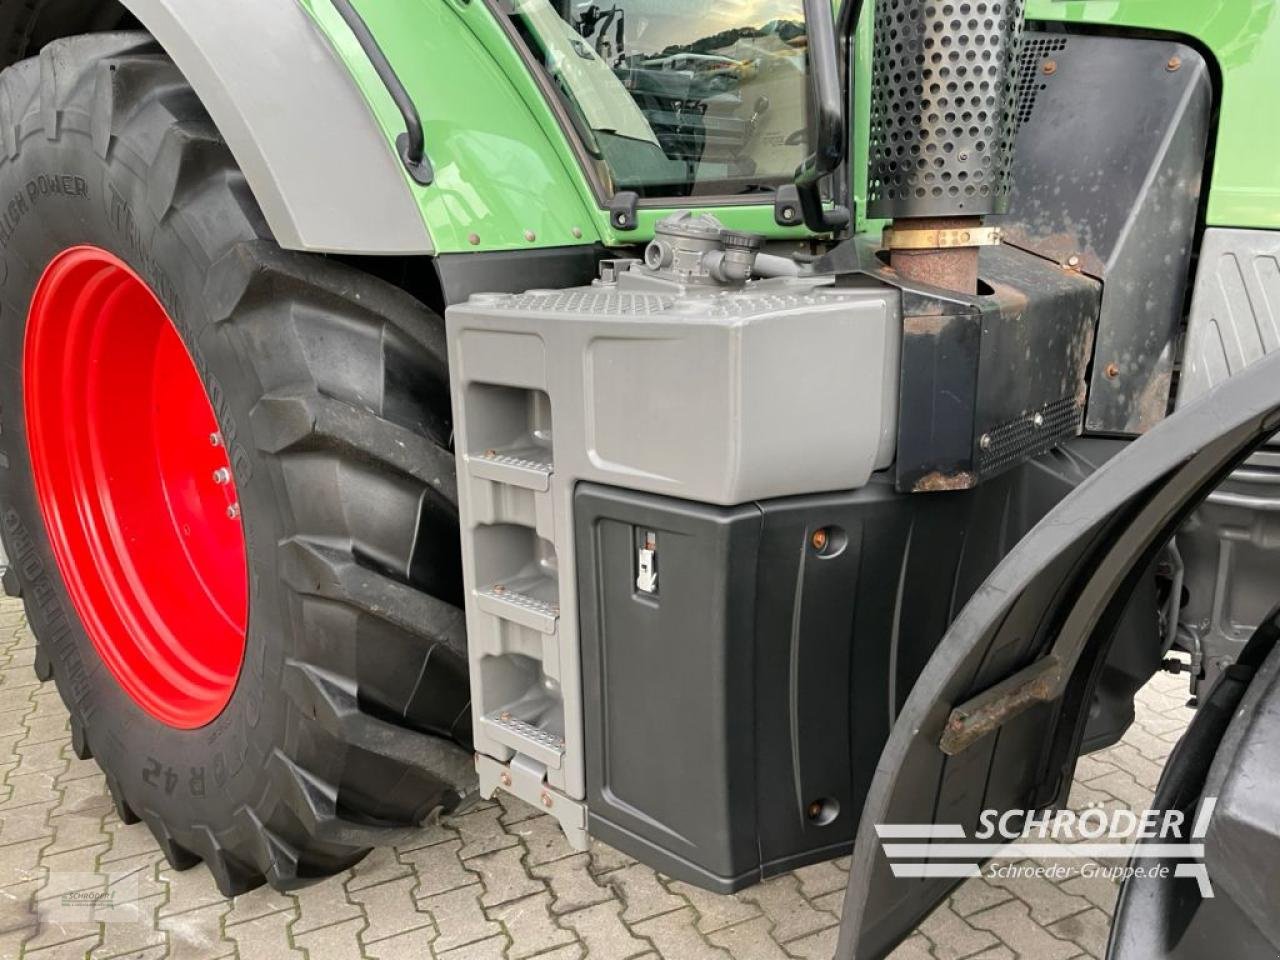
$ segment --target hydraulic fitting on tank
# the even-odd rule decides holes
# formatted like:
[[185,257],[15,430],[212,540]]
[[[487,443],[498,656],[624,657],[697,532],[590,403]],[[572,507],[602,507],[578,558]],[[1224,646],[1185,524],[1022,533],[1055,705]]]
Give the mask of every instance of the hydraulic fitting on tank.
[[647,270],[687,284],[740,284],[751,278],[756,256],[763,244],[761,235],[728,230],[717,218],[709,214],[694,215],[688,211],[663,218],[655,227],[655,236],[645,251],[644,262]]
[[762,253],[764,238],[758,234],[727,229],[716,217],[709,214],[695,214],[686,211],[663,218],[656,225],[654,238],[645,250],[643,272],[648,276],[688,286],[741,286],[753,277],[797,276],[799,265],[787,258]]
[[869,217],[895,219],[885,238],[893,266],[904,278],[967,293],[977,292],[978,248],[1001,242],[998,229],[984,226],[983,218],[1007,210],[1017,106],[1017,67],[1025,0],[879,0],[876,5],[869,168]]

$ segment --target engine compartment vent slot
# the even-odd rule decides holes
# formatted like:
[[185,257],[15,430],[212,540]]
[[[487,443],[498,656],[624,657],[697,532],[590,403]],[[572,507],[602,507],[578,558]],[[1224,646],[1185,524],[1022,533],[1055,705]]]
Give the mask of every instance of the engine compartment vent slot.
[[1080,397],[1072,395],[1044,405],[1039,409],[1001,424],[982,436],[980,443],[979,465],[981,472],[994,474],[1009,465],[1040,454],[1079,433],[1083,411]]

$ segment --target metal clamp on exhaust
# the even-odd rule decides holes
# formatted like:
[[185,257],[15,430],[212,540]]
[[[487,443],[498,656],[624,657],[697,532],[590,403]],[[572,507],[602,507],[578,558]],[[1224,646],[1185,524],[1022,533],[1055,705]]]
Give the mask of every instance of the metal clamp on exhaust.
[[996,246],[1002,242],[1002,231],[999,227],[971,226],[959,226],[943,228],[902,224],[884,228],[882,241],[884,248],[892,250],[932,250],[950,248]]

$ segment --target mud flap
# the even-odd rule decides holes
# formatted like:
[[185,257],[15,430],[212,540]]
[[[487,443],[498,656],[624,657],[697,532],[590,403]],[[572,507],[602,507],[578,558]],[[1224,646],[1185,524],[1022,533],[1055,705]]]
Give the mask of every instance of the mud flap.
[[1064,802],[1079,753],[1091,693],[1135,585],[1185,518],[1238,464],[1280,428],[1280,362],[1279,353],[1256,363],[1139,438],[1066,498],[1013,549],[961,613],[927,665],[905,703],[884,750],[860,820],[836,957],[875,958],[886,954],[961,881],[953,877],[896,877],[880,846],[877,824],[956,824],[971,838],[982,810],[1047,808]]

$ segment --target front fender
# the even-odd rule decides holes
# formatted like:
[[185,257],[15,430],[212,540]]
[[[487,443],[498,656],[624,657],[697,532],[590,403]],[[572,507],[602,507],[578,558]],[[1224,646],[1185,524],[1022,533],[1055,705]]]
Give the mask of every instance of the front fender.
[[837,954],[839,958],[883,957],[957,884],[956,878],[895,878],[878,842],[876,824],[960,824],[971,837],[981,811],[1050,806],[1062,802],[1071,783],[1092,688],[1135,584],[1188,514],[1228,473],[1280,427],[1280,357],[1279,353],[1256,363],[1135,441],[1059,504],[1013,549],[957,618],[910,693],[882,754],[859,824]]
[[190,83],[232,151],[278,242],[285,248],[321,252],[384,254],[431,254],[434,246],[399,162],[355,82],[312,19],[296,0],[121,0],[123,4],[157,40]]

